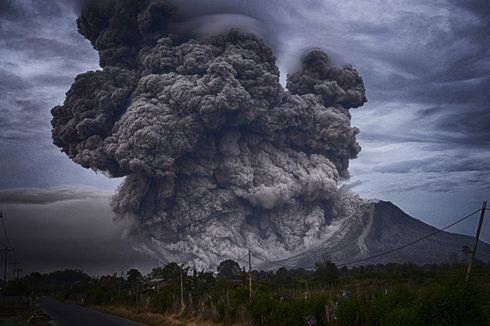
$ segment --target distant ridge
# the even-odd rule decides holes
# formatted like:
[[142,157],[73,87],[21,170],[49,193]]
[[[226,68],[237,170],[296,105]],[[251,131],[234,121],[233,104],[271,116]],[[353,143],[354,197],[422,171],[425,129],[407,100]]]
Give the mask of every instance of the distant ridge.
[[[316,262],[328,257],[337,264],[343,264],[391,250],[423,237],[438,230],[434,227],[408,215],[391,202],[383,201],[371,201],[372,209],[371,214],[366,214],[360,218],[346,218],[334,235],[318,246],[302,253],[289,258],[273,262],[265,262],[258,266],[259,269],[276,269],[282,266],[292,268],[302,268],[309,269],[314,268]],[[474,243],[474,237],[442,231],[413,245],[395,252],[360,263],[349,265],[350,266],[395,262],[400,263],[411,262],[419,265],[428,264],[438,264],[448,262],[455,258],[459,261],[464,259],[461,249],[465,245],[472,248]],[[477,258],[486,262],[490,261],[490,245],[481,241],[478,248]]]

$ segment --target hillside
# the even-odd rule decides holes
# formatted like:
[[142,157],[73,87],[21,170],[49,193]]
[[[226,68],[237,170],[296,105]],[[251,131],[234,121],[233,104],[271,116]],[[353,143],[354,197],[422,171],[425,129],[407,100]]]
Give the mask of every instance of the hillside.
[[[289,258],[271,263],[263,263],[259,268],[268,269],[276,269],[282,265],[290,267],[313,268],[316,262],[328,257],[339,265],[388,251],[411,242],[436,231],[437,229],[405,213],[392,202],[380,201],[372,203],[372,210],[359,219],[351,218],[344,219],[335,232],[330,238],[320,245],[307,251]],[[370,264],[394,262],[400,263],[409,262],[421,265],[448,262],[451,256],[457,255],[457,259],[461,262],[464,258],[461,250],[463,246],[473,247],[474,237],[443,231],[408,247],[378,258],[371,259],[365,263]],[[490,245],[480,241],[477,258],[484,261],[490,261]]]

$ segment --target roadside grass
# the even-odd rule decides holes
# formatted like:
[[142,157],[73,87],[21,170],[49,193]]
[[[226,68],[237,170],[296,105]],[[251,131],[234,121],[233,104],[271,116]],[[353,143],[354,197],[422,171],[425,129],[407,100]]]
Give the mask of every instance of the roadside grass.
[[53,325],[50,322],[50,318],[45,314],[42,311],[36,304],[30,307],[24,304],[13,304],[1,302],[0,307],[0,326],[18,326],[23,325],[44,326]]
[[[169,313],[165,314],[150,312],[145,307],[130,307],[122,305],[99,305],[90,307],[102,312],[122,317],[134,321],[147,324],[151,326],[221,326],[225,324],[221,323],[218,323],[203,319],[198,316],[188,316],[182,311],[178,313]],[[228,324],[227,325],[244,326],[247,324]]]

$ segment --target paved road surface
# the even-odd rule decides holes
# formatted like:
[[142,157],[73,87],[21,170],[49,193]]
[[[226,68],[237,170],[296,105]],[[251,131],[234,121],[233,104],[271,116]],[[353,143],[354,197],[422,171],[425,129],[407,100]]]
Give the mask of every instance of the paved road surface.
[[73,304],[69,304],[46,297],[39,298],[39,305],[45,313],[51,317],[57,326],[144,326],[144,324],[133,322],[123,318],[103,313],[87,308]]

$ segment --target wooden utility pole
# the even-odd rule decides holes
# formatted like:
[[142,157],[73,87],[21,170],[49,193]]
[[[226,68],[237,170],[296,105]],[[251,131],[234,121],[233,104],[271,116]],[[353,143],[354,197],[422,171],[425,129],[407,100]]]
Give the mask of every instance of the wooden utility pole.
[[121,286],[123,279],[123,271],[121,271],[120,274],[120,278],[118,284],[118,295],[120,298],[121,292]]
[[20,265],[20,263],[16,261],[8,263],[11,265],[12,265],[12,280],[16,279],[15,278],[15,274],[16,266]]
[[157,278],[157,295],[161,294],[160,293],[160,273],[158,273]]
[[308,290],[308,284],[306,279],[303,281],[305,281],[305,285],[304,300],[306,301],[309,295]]
[[486,210],[487,205],[487,201],[484,201],[481,209],[479,222],[478,224],[477,231],[476,233],[474,246],[471,257],[468,267],[466,275],[465,281],[468,282],[472,267],[473,262],[475,258],[479,240],[479,238]]
[[7,281],[7,272],[8,256],[9,252],[13,252],[14,250],[14,248],[7,247],[4,249],[0,250],[0,252],[4,252],[5,253],[4,260],[4,288],[5,288]]
[[252,276],[251,259],[251,254],[250,249],[248,253],[249,271],[249,299],[251,303],[252,301]]
[[21,274],[23,271],[24,270],[20,268],[16,268],[18,269],[15,269],[16,278],[17,280],[19,279]]
[[184,300],[183,283],[183,276],[182,269],[183,269],[181,266],[180,271],[180,295],[181,303],[181,307],[184,307]]
[[136,288],[136,304],[138,304],[139,287],[139,278],[138,276],[136,283],[137,281]]

